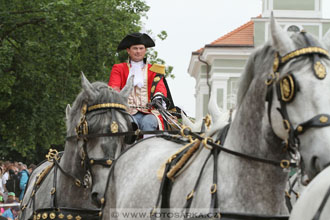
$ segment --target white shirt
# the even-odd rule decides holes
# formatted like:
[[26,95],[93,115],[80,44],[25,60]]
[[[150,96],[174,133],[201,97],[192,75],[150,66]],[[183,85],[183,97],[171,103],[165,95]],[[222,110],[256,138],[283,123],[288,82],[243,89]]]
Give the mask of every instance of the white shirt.
[[130,71],[128,77],[128,78],[133,75],[135,76],[134,79],[134,86],[138,86],[140,89],[143,86],[144,82],[144,78],[142,69],[143,69],[145,65],[143,61],[144,60],[137,62],[131,61],[131,66]]

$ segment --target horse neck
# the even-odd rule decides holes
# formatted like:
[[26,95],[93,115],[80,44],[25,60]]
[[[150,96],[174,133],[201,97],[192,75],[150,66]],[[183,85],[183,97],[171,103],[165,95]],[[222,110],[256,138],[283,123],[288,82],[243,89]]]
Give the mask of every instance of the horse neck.
[[[284,193],[287,175],[280,167],[227,154],[223,152],[220,155],[218,163],[224,180],[228,183],[228,187],[233,189],[227,191],[233,193],[230,197],[236,205],[237,211],[245,211],[259,213],[265,213],[265,209],[269,213],[274,214],[283,213],[284,201]],[[246,97],[244,104],[240,106],[234,120],[231,125],[224,147],[239,152],[261,158],[279,161],[288,157],[282,152],[280,140],[275,136],[270,127],[264,103],[256,100],[263,100],[262,95],[260,97],[256,96]],[[237,202],[233,200],[240,198]],[[228,172],[229,168],[233,172]],[[255,205],[257,202],[258,206]]]

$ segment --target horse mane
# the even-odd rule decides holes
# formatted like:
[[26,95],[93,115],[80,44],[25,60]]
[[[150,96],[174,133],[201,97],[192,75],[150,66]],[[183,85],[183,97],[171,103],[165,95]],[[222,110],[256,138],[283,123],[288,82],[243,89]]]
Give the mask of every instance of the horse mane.
[[255,76],[264,74],[265,72],[270,73],[270,70],[264,68],[269,68],[269,65],[263,65],[267,63],[267,64],[271,63],[274,58],[274,51],[269,42],[266,43],[266,44],[261,47],[258,48],[250,55],[243,72],[239,80],[239,85],[237,95],[237,110],[238,110],[242,103],[246,94],[250,87],[252,81]]

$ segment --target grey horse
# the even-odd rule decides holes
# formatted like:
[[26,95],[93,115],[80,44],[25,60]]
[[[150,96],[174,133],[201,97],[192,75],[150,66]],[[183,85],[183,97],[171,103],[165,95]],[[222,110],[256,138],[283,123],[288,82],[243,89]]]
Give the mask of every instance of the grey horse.
[[[304,165],[304,171],[312,178],[330,163],[330,128],[327,120],[330,107],[329,97],[323,94],[330,94],[330,77],[315,76],[313,69],[314,61],[309,57],[318,55],[320,70],[329,70],[330,64],[327,58],[327,51],[323,50],[319,42],[307,34],[301,32],[291,37],[271,18],[270,32],[272,37],[272,41],[259,48],[250,56],[241,78],[237,101],[238,105],[235,117],[230,127],[224,148],[247,155],[265,159],[264,161],[235,155],[225,152],[221,152],[217,160],[217,185],[214,185],[214,161],[212,156],[206,164],[197,189],[192,191],[204,162],[208,156],[211,142],[205,142],[199,146],[204,147],[199,154],[185,171],[173,179],[171,194],[162,194],[169,197],[169,211],[182,210],[186,203],[186,199],[193,197],[189,213],[212,213],[211,198],[216,193],[218,206],[215,211],[223,215],[233,213],[231,219],[236,219],[243,215],[260,216],[280,216],[288,214],[283,194],[289,174],[283,168],[288,167],[290,160]],[[127,215],[140,214],[140,218],[145,218],[156,204],[161,182],[157,177],[157,173],[167,160],[180,149],[183,145],[158,137],[154,137],[138,143],[120,156],[113,167],[104,210],[103,219],[127,219]],[[319,128],[307,128],[305,122],[313,118],[320,118],[315,123],[325,123]],[[298,49],[311,47],[311,43],[306,42],[305,35],[317,46],[309,49],[299,50],[294,55],[284,56]],[[292,139],[292,131],[301,132]],[[280,91],[284,92],[283,99],[292,99],[284,103]],[[278,109],[285,109],[287,114],[281,114]],[[266,96],[272,105],[266,105]],[[286,87],[278,92],[277,87]],[[286,150],[287,145],[282,143],[288,143],[290,149]],[[177,216],[180,220],[186,216]],[[301,129],[308,129],[304,134]],[[277,51],[280,56],[274,56]],[[299,84],[299,90],[294,86]]]
[[[131,91],[133,78],[130,78],[125,88],[119,93],[113,90],[102,82],[95,82],[91,84],[82,73],[82,90],[77,97],[72,106],[67,105],[66,112],[67,138],[63,155],[60,159],[56,152],[51,152],[48,156],[48,160],[40,165],[36,169],[32,174],[22,202],[22,210],[20,219],[28,219],[32,218],[41,219],[68,219],[73,218],[77,219],[82,218],[84,214],[89,219],[97,219],[99,215],[99,209],[100,205],[103,201],[108,175],[112,161],[119,154],[122,149],[118,146],[125,147],[124,140],[126,136],[112,136],[109,133],[112,123],[117,123],[117,132],[126,132],[129,128],[128,114],[125,110],[127,107],[127,98]],[[77,132],[81,135],[77,138]],[[95,137],[92,135],[101,135]]]

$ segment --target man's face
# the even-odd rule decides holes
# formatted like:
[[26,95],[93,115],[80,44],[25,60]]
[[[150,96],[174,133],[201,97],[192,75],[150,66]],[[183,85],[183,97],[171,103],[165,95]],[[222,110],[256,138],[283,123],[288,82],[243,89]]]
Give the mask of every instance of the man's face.
[[126,49],[131,59],[132,60],[136,62],[142,61],[145,55],[146,51],[146,49],[144,45],[140,44],[141,45],[133,45],[129,48]]

